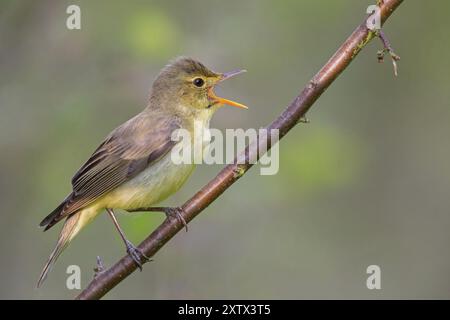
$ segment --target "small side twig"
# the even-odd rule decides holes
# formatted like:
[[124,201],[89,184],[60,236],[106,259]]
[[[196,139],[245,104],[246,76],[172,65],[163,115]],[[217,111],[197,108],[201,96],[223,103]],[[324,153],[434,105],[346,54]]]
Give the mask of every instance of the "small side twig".
[[394,75],[398,77],[398,68],[397,61],[401,60],[400,59],[400,56],[399,56],[394,52],[390,43],[387,37],[383,31],[379,30],[377,34],[383,44],[383,49],[378,51],[377,54],[378,62],[381,63],[384,61],[384,57],[386,53],[390,54],[393,65],[394,71]]
[[298,121],[297,123],[299,124],[302,123],[306,124],[310,123],[310,120],[304,116],[302,116]]
[[94,278],[96,278],[105,270],[103,262],[100,256],[97,256],[96,259],[97,264],[95,268],[93,269],[94,271]]

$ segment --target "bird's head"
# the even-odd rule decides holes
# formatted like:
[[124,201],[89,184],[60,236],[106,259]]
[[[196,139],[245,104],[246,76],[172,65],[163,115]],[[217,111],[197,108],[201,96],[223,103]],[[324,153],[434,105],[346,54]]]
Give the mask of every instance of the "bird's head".
[[240,70],[224,73],[217,73],[212,71],[201,63],[193,59],[184,57],[181,57],[176,59],[162,70],[153,84],[151,98],[155,100],[154,103],[161,104],[165,104],[171,108],[187,108],[194,112],[204,110],[209,110],[213,111],[224,105],[228,105],[246,109],[245,105],[223,98],[217,96],[214,92],[214,87],[220,82],[246,71]]

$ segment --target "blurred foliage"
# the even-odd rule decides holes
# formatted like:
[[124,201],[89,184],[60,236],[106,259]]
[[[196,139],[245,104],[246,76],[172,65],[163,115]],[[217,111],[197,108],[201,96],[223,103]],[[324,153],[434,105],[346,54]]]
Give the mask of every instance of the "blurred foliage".
[[175,51],[180,40],[179,32],[174,22],[166,15],[163,12],[153,11],[148,11],[140,12],[130,16],[130,20],[128,28],[128,33],[129,45],[139,58],[148,59],[154,57],[163,59]]
[[[325,93],[308,114],[312,123],[296,127],[280,143],[280,174],[261,177],[257,166],[191,223],[190,233],[179,233],[142,272],[134,274],[107,296],[116,298],[449,298],[449,232],[450,149],[446,137],[450,136],[449,73],[448,13],[450,2],[442,0],[430,1],[406,0],[384,28],[401,60],[399,78],[393,78],[390,61],[378,65],[375,55],[381,44],[374,40]],[[219,93],[251,106],[248,111],[222,108],[212,120],[214,128],[260,128],[279,114],[361,20],[370,1],[353,0],[339,1],[212,0],[176,1],[59,1],[5,0],[0,2],[0,177],[1,232],[0,251],[2,255],[0,298],[70,298],[76,294],[65,289],[65,269],[70,263],[82,266],[83,286],[91,279],[96,255],[101,255],[108,266],[126,252],[107,215],[102,215],[81,233],[60,259],[42,290],[33,290],[39,273],[56,240],[58,227],[44,234],[36,225],[70,192],[70,178],[110,130],[144,108],[149,86],[162,66],[177,55],[193,56],[219,72],[244,67],[250,72],[218,87]],[[131,240],[138,243],[165,218],[162,214],[123,214],[119,218]],[[217,173],[221,166],[200,166],[184,188],[164,204],[179,205]],[[382,267],[382,291],[366,290],[366,267],[374,263]],[[82,11],[82,30],[66,30],[66,6],[79,3]]]
[[324,188],[337,187],[343,187],[354,179],[360,174],[360,170],[364,156],[364,150],[356,138],[339,131],[333,131],[331,127],[321,127],[305,130],[301,145],[297,143],[286,143],[282,148],[281,160],[282,166],[282,171],[280,172],[289,184],[294,185],[298,184],[298,188],[303,192],[316,192],[320,194]]

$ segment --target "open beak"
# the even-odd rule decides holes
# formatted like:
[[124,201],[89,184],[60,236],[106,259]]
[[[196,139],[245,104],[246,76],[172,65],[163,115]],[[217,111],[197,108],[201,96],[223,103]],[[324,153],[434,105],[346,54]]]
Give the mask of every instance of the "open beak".
[[[215,103],[220,104],[224,104],[240,108],[247,109],[248,109],[248,107],[244,105],[237,102],[220,97],[216,96],[213,90],[212,86],[208,91],[208,95],[211,100]],[[219,81],[220,82],[242,73],[246,72],[247,71],[243,69],[241,70],[237,70],[221,74]]]

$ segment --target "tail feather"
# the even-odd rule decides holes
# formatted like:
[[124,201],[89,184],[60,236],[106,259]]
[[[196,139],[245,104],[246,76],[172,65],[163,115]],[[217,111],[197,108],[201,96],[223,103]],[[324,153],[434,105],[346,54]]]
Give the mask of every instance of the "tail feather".
[[56,245],[54,249],[48,259],[42,271],[37,284],[37,287],[40,287],[46,278],[52,267],[60,255],[63,251],[68,246],[70,242],[80,229],[78,222],[80,218],[80,213],[76,213],[71,216],[67,218],[61,231]]

